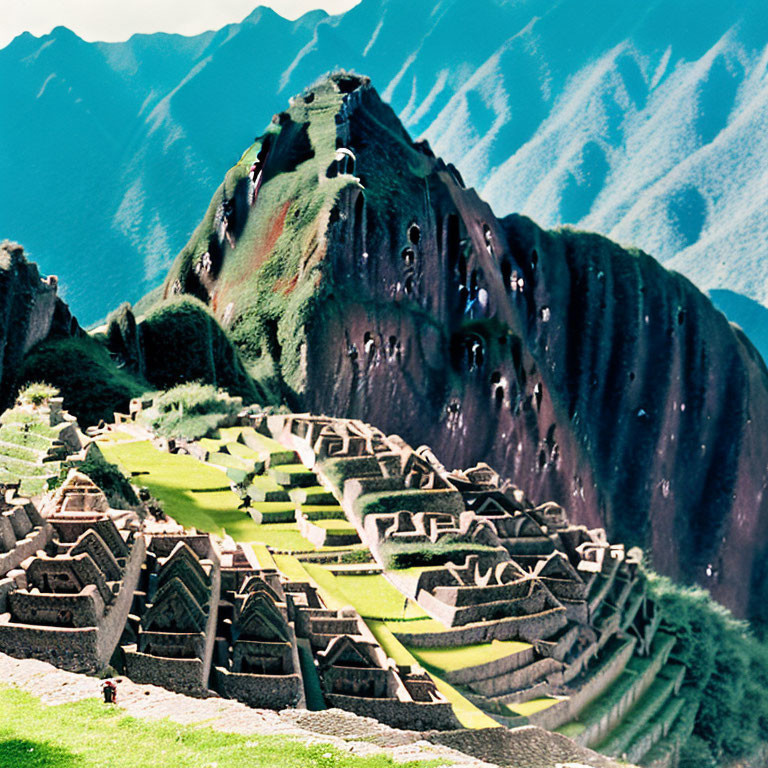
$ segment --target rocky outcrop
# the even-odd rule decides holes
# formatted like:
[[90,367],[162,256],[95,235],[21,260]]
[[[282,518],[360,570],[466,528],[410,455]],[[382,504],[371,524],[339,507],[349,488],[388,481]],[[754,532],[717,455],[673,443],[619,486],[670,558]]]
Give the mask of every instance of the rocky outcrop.
[[166,296],[188,292],[206,301],[251,363],[280,381],[286,400],[313,411],[360,418],[415,444],[429,443],[445,466],[467,466],[481,459],[491,462],[535,500],[553,499],[566,505],[575,521],[608,528],[609,536],[648,547],[656,569],[682,580],[696,580],[740,615],[749,613],[750,584],[757,578],[768,519],[768,501],[764,500],[768,447],[761,433],[768,421],[768,373],[753,347],[688,280],[665,270],[644,253],[625,250],[603,237],[567,230],[544,232],[528,219],[513,215],[500,221],[452,167],[435,157],[425,142],[412,142],[394,114],[365,79],[340,73],[294,99],[226,177],[200,227],[173,266],[165,285]]
[[37,343],[51,336],[66,336],[79,334],[80,329],[67,306],[57,294],[58,281],[55,276],[41,277],[35,264],[27,261],[22,246],[7,240],[0,242],[0,402],[5,409],[15,394],[16,376],[24,355]]

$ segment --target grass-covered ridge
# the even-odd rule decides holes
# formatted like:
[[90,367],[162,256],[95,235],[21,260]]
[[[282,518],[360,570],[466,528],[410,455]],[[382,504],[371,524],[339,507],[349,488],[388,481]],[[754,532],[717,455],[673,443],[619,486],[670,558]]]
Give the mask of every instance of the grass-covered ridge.
[[182,726],[167,720],[148,722],[128,716],[118,707],[108,706],[95,699],[48,707],[29,694],[4,686],[0,690],[0,711],[4,712],[0,730],[0,765],[10,768],[144,768],[165,764],[180,768],[241,768],[246,765],[265,768],[415,768],[437,764],[433,762],[396,763],[385,755],[362,757],[353,756],[327,744],[306,745],[288,737],[256,735],[245,736],[220,732],[207,727]]
[[26,356],[19,374],[19,384],[42,381],[57,387],[64,399],[64,406],[83,426],[97,423],[101,420],[111,421],[115,411],[127,412],[129,400],[140,395],[150,387],[139,376],[130,373],[117,365],[100,339],[85,335],[78,337],[49,339],[35,346]]
[[[307,96],[294,98],[289,109],[275,118],[266,131],[243,155],[238,163],[230,170],[214,196],[205,217],[170,269],[165,286],[166,296],[176,290],[207,299],[217,318],[227,318],[227,329],[256,379],[276,383],[290,398],[295,388],[301,388],[301,347],[304,327],[313,313],[320,293],[329,287],[324,283],[325,229],[342,190],[351,185],[359,189],[359,181],[352,175],[327,176],[337,151],[337,117],[344,95],[328,78],[312,87]],[[215,288],[197,276],[196,270],[206,252],[214,259]],[[221,238],[222,206],[230,201],[234,209],[231,226],[232,240]],[[248,172],[257,158],[265,163],[254,203]]]
[[277,404],[280,396],[271,391],[268,382],[262,385],[254,381],[244,366],[237,349],[205,305],[193,297],[183,296],[162,304],[137,323],[130,306],[123,305],[111,315],[104,332],[68,338],[50,338],[35,346],[26,356],[18,376],[18,385],[40,381],[56,387],[64,398],[64,407],[75,416],[83,427],[112,419],[115,412],[127,412],[130,400],[154,389],[168,389],[180,384],[202,383],[241,398],[243,403]]
[[161,305],[149,314],[138,326],[146,378],[155,387],[165,389],[179,383],[198,381],[227,389],[231,394],[242,396],[248,403],[264,398],[246,371],[235,348],[204,304],[191,297],[182,297]]

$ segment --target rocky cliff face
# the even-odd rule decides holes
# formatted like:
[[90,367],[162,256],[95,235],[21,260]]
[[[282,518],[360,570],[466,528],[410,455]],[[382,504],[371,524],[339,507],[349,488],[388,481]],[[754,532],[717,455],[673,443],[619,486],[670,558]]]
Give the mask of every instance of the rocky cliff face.
[[23,357],[34,345],[50,336],[63,336],[74,335],[80,332],[79,326],[66,305],[57,295],[57,277],[41,278],[36,265],[27,261],[22,246],[6,240],[0,243],[0,403],[4,409],[14,396],[17,376]]
[[750,585],[758,579],[768,519],[767,477],[768,372],[750,344],[685,277],[666,271],[645,253],[624,250],[604,237],[568,230],[545,232],[528,219],[513,215],[499,220],[453,168],[435,157],[426,143],[415,143],[366,80],[339,74],[297,97],[232,169],[212,201],[207,216],[173,266],[165,285],[166,296],[188,292],[207,302],[259,374],[279,381],[291,406],[364,419],[413,443],[427,442],[449,468],[487,459],[535,500],[557,499],[581,523],[606,526],[610,536],[649,547],[656,568],[679,579],[698,581],[740,615],[749,613]]

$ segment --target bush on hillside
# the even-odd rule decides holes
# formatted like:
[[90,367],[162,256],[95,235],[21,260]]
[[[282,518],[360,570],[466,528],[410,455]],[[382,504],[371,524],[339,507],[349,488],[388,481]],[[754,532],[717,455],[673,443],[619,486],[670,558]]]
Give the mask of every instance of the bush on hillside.
[[397,569],[442,565],[448,562],[463,564],[468,554],[486,555],[495,552],[494,547],[446,538],[434,543],[399,544],[395,542],[384,542],[379,549],[388,569]]
[[106,495],[112,508],[119,509],[132,508],[139,504],[139,500],[130,482],[116,465],[107,461],[96,444],[92,442],[87,451],[85,460],[81,463],[77,464],[66,462],[62,467],[59,475],[54,482],[50,484],[52,488],[57,488],[64,482],[70,469],[75,466],[78,471],[88,476]]
[[[651,574],[649,578],[650,593],[659,603],[665,629],[679,637],[673,653],[688,667],[687,681],[701,692],[700,703],[689,759],[700,759],[699,765],[722,764],[751,754],[768,739],[768,698],[764,695],[768,687],[768,645],[759,641],[752,635],[746,622],[736,620],[729,611],[714,601],[704,589],[680,587],[666,578]],[[708,756],[701,757],[702,743],[709,749]]]
[[114,411],[127,412],[130,399],[141,394],[147,387],[141,380],[118,367],[102,344],[94,337],[84,336],[76,338],[49,339],[35,346],[24,359],[19,374],[19,383],[23,385],[32,382],[44,381],[59,390],[64,399],[64,407],[77,418],[82,428],[102,421],[112,421]]
[[174,387],[156,397],[151,408],[143,412],[141,418],[158,434],[165,437],[176,438],[198,439],[213,434],[219,427],[233,423],[234,419],[242,408],[242,398],[233,397],[211,385],[193,382]]

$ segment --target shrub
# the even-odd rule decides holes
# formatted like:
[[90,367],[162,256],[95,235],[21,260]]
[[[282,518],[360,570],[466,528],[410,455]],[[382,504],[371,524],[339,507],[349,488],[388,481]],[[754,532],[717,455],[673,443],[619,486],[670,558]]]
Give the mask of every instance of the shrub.
[[[87,451],[85,460],[76,467],[78,471],[88,476],[106,495],[111,506],[116,509],[131,508],[139,504],[139,500],[130,482],[116,465],[107,461],[96,444],[92,442]],[[50,486],[54,488],[62,484],[66,478],[70,468],[75,465],[67,461],[61,468],[60,474]]]
[[468,554],[484,554],[494,552],[494,548],[486,545],[458,541],[451,539],[444,539],[434,543],[422,543],[403,545],[392,542],[386,542],[382,545],[380,550],[387,568],[400,569],[415,567],[440,565],[450,562],[462,564]]
[[234,398],[210,385],[193,382],[176,386],[156,397],[152,407],[143,413],[141,418],[158,434],[167,437],[181,437],[189,439],[197,439],[211,435],[221,426],[231,422],[242,407],[242,399]]
[[21,389],[18,395],[18,400],[23,404],[30,404],[36,406],[40,406],[48,402],[50,399],[59,395],[59,389],[44,382],[31,382]]

